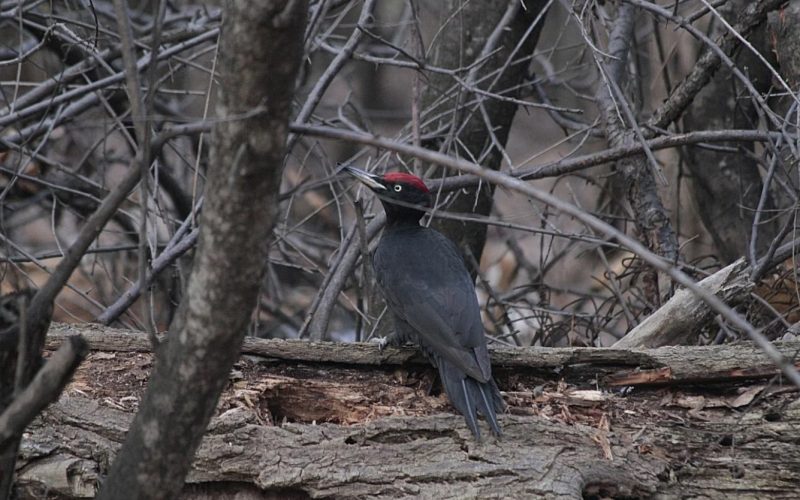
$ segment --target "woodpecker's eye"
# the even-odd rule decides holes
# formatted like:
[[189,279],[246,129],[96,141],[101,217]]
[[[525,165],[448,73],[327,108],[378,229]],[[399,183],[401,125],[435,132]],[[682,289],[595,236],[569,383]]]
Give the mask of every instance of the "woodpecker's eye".
[[400,185],[395,185],[394,187],[394,191],[397,192],[403,191],[402,190],[402,186]]

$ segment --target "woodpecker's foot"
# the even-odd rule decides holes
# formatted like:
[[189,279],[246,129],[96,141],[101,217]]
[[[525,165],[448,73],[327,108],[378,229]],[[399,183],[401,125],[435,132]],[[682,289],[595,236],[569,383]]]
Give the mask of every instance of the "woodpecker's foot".
[[378,347],[381,352],[385,350],[386,346],[390,344],[390,340],[386,337],[374,337],[370,339],[371,344],[372,343],[376,343]]
[[378,350],[382,352],[386,347],[389,343],[389,341],[385,338],[387,337],[372,337],[369,342],[375,342],[373,343],[378,344]]
[[383,337],[374,337],[370,339],[370,342],[377,344],[381,353],[388,346],[398,347],[404,344],[403,340],[396,334],[393,333]]

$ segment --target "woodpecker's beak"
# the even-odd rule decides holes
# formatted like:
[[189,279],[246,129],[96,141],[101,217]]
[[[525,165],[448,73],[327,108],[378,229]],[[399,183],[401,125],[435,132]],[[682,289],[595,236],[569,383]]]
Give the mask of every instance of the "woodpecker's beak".
[[381,182],[381,177],[353,167],[347,166],[342,169],[351,175],[371,189],[375,191],[384,191],[388,188]]

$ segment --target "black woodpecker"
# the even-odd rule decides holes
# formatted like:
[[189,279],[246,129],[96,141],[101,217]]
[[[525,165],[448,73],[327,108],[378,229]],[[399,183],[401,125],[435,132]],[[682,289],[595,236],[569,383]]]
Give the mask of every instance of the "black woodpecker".
[[476,439],[481,439],[476,415],[483,415],[495,436],[502,436],[495,412],[503,411],[505,406],[497,386],[492,377],[491,365],[473,281],[455,244],[439,232],[419,224],[425,209],[432,206],[431,194],[422,180],[412,174],[394,172],[379,176],[351,167],[345,167],[346,171],[377,194],[387,215],[386,227],[372,258],[375,275],[395,323],[395,332],[384,342],[396,345],[408,342],[417,345],[438,370],[445,391],[454,407],[462,414]]

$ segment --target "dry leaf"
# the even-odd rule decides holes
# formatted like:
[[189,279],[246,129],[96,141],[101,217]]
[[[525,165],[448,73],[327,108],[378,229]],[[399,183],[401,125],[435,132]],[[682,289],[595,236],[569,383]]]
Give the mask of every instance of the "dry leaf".
[[766,386],[760,385],[762,386],[755,386],[745,390],[730,403],[730,407],[737,408],[748,405],[763,391]]

